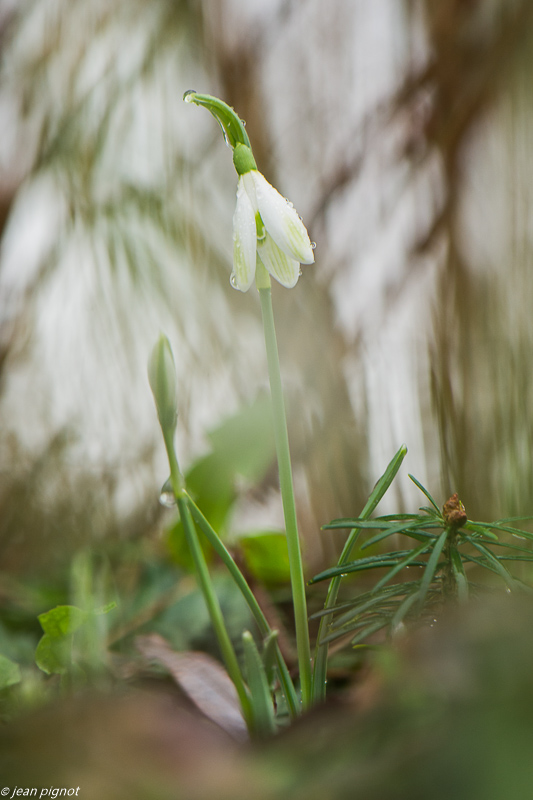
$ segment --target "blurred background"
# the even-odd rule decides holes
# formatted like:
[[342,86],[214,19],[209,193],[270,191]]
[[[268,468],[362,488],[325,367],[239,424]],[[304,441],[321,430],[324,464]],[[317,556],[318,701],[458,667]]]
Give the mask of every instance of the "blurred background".
[[[157,502],[168,468],[146,375],[147,358],[160,330],[172,341],[178,371],[179,409],[178,454],[200,498],[223,497],[219,521],[229,539],[240,532],[282,526],[273,453],[263,426],[266,370],[257,292],[237,293],[230,285],[236,175],[218,127],[208,112],[181,102],[187,88],[220,96],[245,119],[259,169],[296,206],[316,244],[316,264],[307,266],[295,290],[273,289],[300,516],[309,572],[329,564],[340,540],[320,533],[320,526],[335,517],[357,514],[394,452],[405,442],[410,450],[401,473],[381,509],[414,511],[424,499],[406,477],[411,471],[441,503],[456,490],[474,520],[532,513],[532,391],[529,378],[532,345],[533,163],[533,4],[528,0],[122,0],[0,0],[0,548],[3,580],[62,569],[80,548],[156,539],[175,517]],[[223,463],[234,444],[230,470]]]

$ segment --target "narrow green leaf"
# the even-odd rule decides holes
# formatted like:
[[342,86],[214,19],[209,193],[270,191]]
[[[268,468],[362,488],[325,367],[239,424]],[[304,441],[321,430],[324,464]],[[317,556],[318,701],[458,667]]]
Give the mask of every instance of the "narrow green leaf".
[[500,561],[507,561],[528,562],[533,561],[533,554],[528,555],[522,555],[518,556],[508,555],[501,555],[495,557]]
[[372,529],[384,530],[389,528],[391,524],[391,521],[380,517],[371,520],[356,518],[344,518],[332,521],[332,522],[321,527],[325,530],[328,529],[332,530],[336,529],[359,528],[363,530]]
[[379,520],[387,522],[394,521],[413,521],[425,519],[419,514],[406,513],[404,514],[396,514],[384,515],[374,518],[375,520]]
[[439,516],[441,516],[441,512],[436,502],[433,498],[421,483],[412,475],[408,473],[408,476],[412,481],[420,490],[426,497],[432,505],[436,510]]
[[262,658],[269,686],[272,686],[274,682],[274,675],[277,664],[278,636],[278,630],[272,630],[264,641]]
[[388,622],[390,615],[385,612],[381,613],[378,611],[374,613],[367,615],[363,618],[355,621],[351,624],[335,630],[331,630],[323,640],[324,643],[329,643],[340,638],[342,638],[355,631],[367,628],[375,623],[376,620],[382,621],[385,626]]
[[[435,534],[431,534],[426,531],[420,530],[423,528],[432,527],[427,525],[427,522],[412,526],[398,525],[392,526],[387,530],[382,532],[364,543],[360,549],[363,550],[394,534],[398,534],[407,536],[416,539],[420,541],[426,539],[436,538]],[[441,528],[442,526],[436,524],[435,528]]]
[[94,610],[93,614],[98,615],[108,614],[111,611],[115,609],[117,607],[117,603],[114,601],[112,601],[107,604]]
[[244,631],[242,638],[247,677],[250,690],[254,732],[261,736],[273,735],[276,731],[276,727],[272,697],[264,665],[254,640],[250,632]]
[[520,552],[529,555],[533,555],[532,550],[530,546],[526,547],[509,543],[504,541],[493,541],[490,539],[485,539],[481,538],[477,540],[483,544],[489,545],[493,547],[497,546],[503,548],[507,550],[512,550]]
[[389,619],[383,619],[369,625],[361,631],[351,641],[352,646],[355,646],[361,642],[362,640],[384,628],[389,624]]
[[433,519],[437,520],[442,523],[442,518],[440,512],[438,515],[432,507],[425,506],[421,506],[419,510],[424,512]]
[[418,597],[418,610],[421,610],[425,601],[426,595],[430,585],[433,580],[438,564],[440,556],[448,535],[448,530],[444,530],[437,540],[433,547],[421,580],[420,591]]
[[517,537],[526,539],[533,540],[533,533],[520,529],[505,525],[492,523],[490,526],[491,529],[510,533]]
[[[350,573],[370,569],[386,567],[399,563],[398,560],[413,552],[410,550],[403,550],[359,559],[341,566],[330,568],[313,577],[309,582],[310,585],[330,578],[341,577]],[[425,542],[423,546],[420,550],[421,552],[430,546]],[[424,566],[426,562],[422,562]]]
[[453,572],[456,582],[458,599],[460,603],[465,603],[468,599],[469,594],[468,583],[461,555],[455,546],[452,546],[450,550],[450,554]]
[[430,545],[425,542],[422,546],[414,550],[408,551],[408,555],[400,561],[384,576],[378,582],[374,588],[374,592],[376,592],[386,583],[399,572],[407,566],[426,566],[426,562],[419,562],[415,560],[419,557],[418,556],[424,553],[429,549]]
[[416,591],[408,595],[400,604],[391,621],[391,630],[394,631],[403,621],[412,606],[420,597],[420,592]]
[[499,541],[497,534],[492,533],[491,526],[487,525],[483,523],[476,523],[469,521],[463,526],[464,529],[484,535],[496,542]]
[[361,514],[361,518],[369,517],[375,509],[389,488],[396,475],[399,470],[404,459],[407,453],[407,447],[403,444],[397,452],[387,467],[384,473],[377,481]]
[[389,587],[383,587],[377,595],[370,591],[364,593],[352,599],[336,605],[328,609],[322,609],[310,616],[310,619],[320,618],[326,615],[332,615],[342,611],[358,608],[360,613],[363,609],[358,606],[364,606],[369,598],[373,602],[379,602],[380,598],[385,600],[389,597],[399,594],[404,594],[411,586],[418,585],[419,581],[413,582],[404,582],[393,585]]
[[[389,463],[385,471],[374,487],[360,515],[360,519],[368,519],[371,515],[390,486],[400,467],[407,453],[406,445],[402,445]],[[327,675],[328,644],[322,644],[321,639],[328,627],[329,616],[324,616],[320,623],[314,662],[313,679],[313,700],[318,701],[324,700]],[[360,531],[353,527],[345,544],[337,565],[341,568],[349,559],[359,536]],[[325,609],[335,605],[339,591],[341,579],[340,575],[333,578],[328,589],[325,604]]]
[[500,575],[510,589],[516,588],[516,582],[512,575],[508,571],[500,562],[496,556],[486,547],[471,537],[468,537],[471,543],[479,552],[483,554],[492,565],[494,571]]

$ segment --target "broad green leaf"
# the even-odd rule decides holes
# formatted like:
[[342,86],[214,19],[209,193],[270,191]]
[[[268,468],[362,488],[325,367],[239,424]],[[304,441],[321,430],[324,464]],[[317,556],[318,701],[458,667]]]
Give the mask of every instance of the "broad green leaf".
[[285,533],[277,531],[262,532],[240,538],[239,543],[242,550],[246,565],[253,576],[265,584],[286,583],[290,580],[290,574],[287,544]]
[[275,447],[273,435],[271,403],[269,394],[260,394],[251,405],[244,407],[207,435],[215,453],[223,457],[226,470],[245,478],[254,483],[262,478],[275,457]]
[[21,678],[19,665],[3,655],[0,655],[0,691],[20,682]]
[[54,637],[46,633],[42,637],[37,646],[35,654],[35,660],[38,667],[47,674],[64,674],[68,672],[71,663],[72,643],[72,638],[69,636],[61,637]]
[[52,638],[60,638],[72,633],[81,627],[90,618],[90,613],[75,606],[62,605],[38,616],[39,621],[44,632]]
[[[225,420],[215,429],[207,434],[212,450],[194,463],[184,477],[188,492],[209,523],[220,536],[224,534],[229,514],[237,498],[236,484],[240,477],[254,485],[264,476],[275,457],[270,397],[261,393],[252,404],[241,409],[233,416]],[[193,567],[181,522],[178,518],[169,533],[168,545],[175,562],[191,572]],[[211,545],[202,537],[201,545],[207,560],[212,557]]]

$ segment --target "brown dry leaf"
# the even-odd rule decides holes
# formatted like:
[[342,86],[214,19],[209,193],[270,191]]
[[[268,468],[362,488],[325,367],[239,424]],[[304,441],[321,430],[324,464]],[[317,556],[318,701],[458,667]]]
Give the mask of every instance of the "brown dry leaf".
[[174,651],[166,640],[157,634],[136,637],[136,646],[140,653],[148,660],[157,662],[165,667],[176,682],[202,713],[237,739],[241,741],[247,739],[247,728],[241,712],[237,693],[231,680],[220,663],[205,653],[191,651],[182,653]]

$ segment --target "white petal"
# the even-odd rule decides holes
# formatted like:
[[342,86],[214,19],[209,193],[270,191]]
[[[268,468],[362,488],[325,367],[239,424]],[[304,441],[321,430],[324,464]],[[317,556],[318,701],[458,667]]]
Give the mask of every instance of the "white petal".
[[260,259],[269,273],[281,284],[287,288],[293,288],[297,282],[300,272],[300,266],[299,262],[291,258],[279,248],[270,235],[267,232],[265,236],[262,240],[258,241],[257,252]]
[[259,213],[267,230],[277,244],[287,255],[301,263],[309,264],[314,262],[314,255],[308,233],[302,221],[296,211],[263,176],[256,169],[248,173],[253,176]]
[[244,292],[249,289],[254,279],[256,266],[256,246],[257,240],[255,214],[251,202],[244,185],[243,176],[240,176],[238,184],[236,206],[233,219],[233,262],[232,285]]

